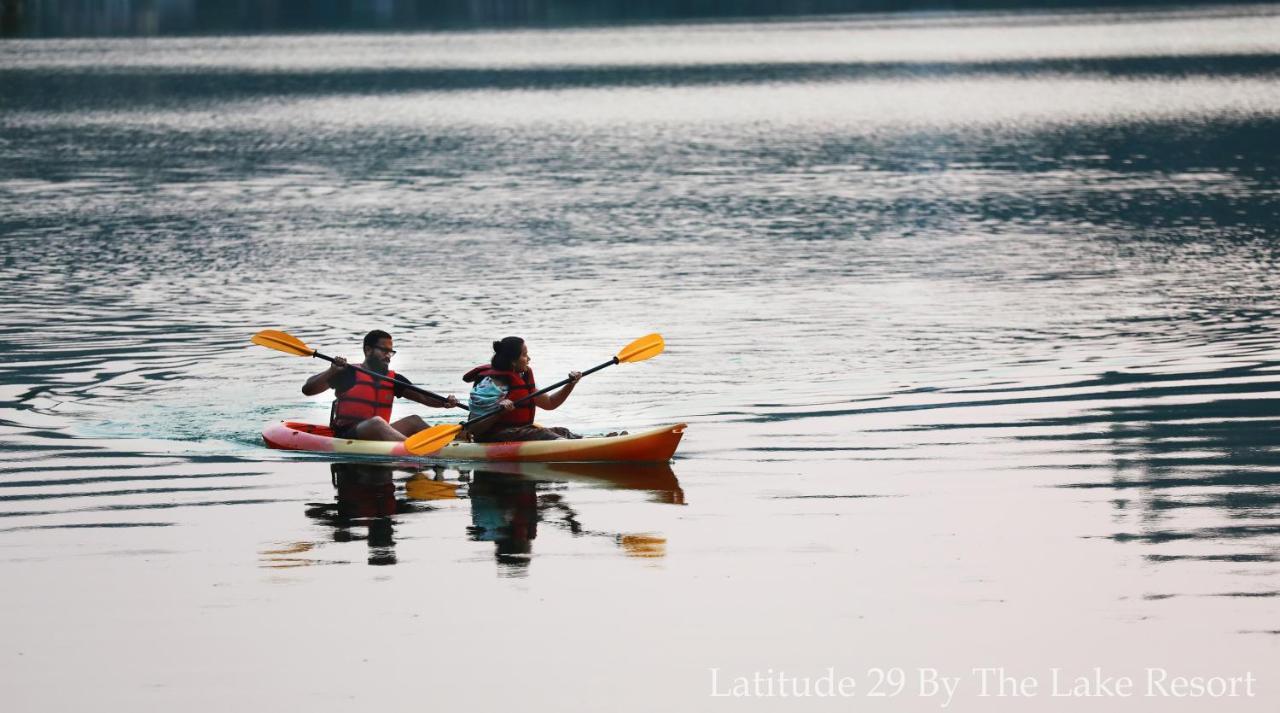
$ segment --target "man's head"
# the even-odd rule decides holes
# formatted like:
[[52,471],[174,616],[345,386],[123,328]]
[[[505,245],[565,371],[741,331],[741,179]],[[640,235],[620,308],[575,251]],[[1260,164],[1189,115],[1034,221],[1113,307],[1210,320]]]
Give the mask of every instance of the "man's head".
[[384,371],[388,368],[390,359],[395,353],[391,336],[387,332],[380,330],[372,330],[364,337],[363,344],[364,355],[367,363]]

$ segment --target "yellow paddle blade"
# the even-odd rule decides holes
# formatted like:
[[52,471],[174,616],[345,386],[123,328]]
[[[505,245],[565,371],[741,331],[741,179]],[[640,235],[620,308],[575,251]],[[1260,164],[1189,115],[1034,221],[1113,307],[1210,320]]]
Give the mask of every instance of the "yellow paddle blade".
[[665,347],[665,343],[661,335],[655,333],[639,338],[622,349],[616,356],[619,363],[637,362],[649,359],[661,353]]
[[315,352],[300,340],[287,333],[276,330],[263,330],[252,336],[251,341],[255,344],[293,355],[308,357],[313,356]]
[[433,453],[451,442],[463,429],[461,425],[455,424],[441,424],[421,431],[405,440],[405,447],[408,452],[414,455],[428,455]]

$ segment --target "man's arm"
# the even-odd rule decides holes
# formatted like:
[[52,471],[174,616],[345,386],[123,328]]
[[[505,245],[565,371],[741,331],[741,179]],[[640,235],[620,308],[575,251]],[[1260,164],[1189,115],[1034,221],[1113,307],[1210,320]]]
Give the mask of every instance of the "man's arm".
[[396,382],[395,395],[433,408],[451,408],[457,406],[458,402],[454,396],[450,395],[443,400],[433,398],[415,390],[404,388],[404,386],[412,386],[412,381],[402,374],[397,373],[395,377]]
[[348,362],[343,357],[336,357],[330,367],[324,371],[309,378],[302,387],[302,393],[308,397],[322,393],[330,388],[332,380],[348,368]]

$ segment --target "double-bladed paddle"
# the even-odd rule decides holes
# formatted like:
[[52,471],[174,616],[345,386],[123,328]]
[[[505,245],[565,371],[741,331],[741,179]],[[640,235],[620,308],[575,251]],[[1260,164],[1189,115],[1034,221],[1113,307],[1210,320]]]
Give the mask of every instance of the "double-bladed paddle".
[[[336,360],[313,349],[299,339],[285,332],[274,330],[263,330],[252,336],[251,341],[255,344],[296,356],[319,358],[334,364]],[[427,390],[408,383],[396,380],[384,374],[378,373],[354,364],[348,364],[349,367],[373,377],[378,378],[398,384],[402,387],[441,401],[447,401],[447,398]],[[457,408],[467,408],[466,404],[458,404]]]
[[[499,412],[500,409],[472,418],[462,424],[442,424],[428,428],[406,439],[404,448],[414,455],[425,455],[435,452],[452,441],[466,428]],[[664,350],[665,344],[661,335],[655,333],[640,338],[627,345],[608,361],[583,372],[580,378],[615,364],[640,362],[656,356]],[[518,404],[525,402],[570,383],[572,379],[567,378],[552,385],[539,390],[514,402]]]

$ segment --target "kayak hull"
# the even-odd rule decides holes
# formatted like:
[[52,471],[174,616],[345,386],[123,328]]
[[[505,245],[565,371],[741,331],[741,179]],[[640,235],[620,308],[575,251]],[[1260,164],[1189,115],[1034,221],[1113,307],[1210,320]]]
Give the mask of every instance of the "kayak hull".
[[687,425],[682,423],[621,436],[539,441],[484,443],[453,442],[432,453],[413,455],[406,450],[403,442],[344,439],[335,438],[331,429],[326,426],[301,422],[286,421],[269,424],[261,434],[268,448],[345,455],[375,456],[393,458],[424,458],[457,461],[518,462],[667,462],[672,458]]

